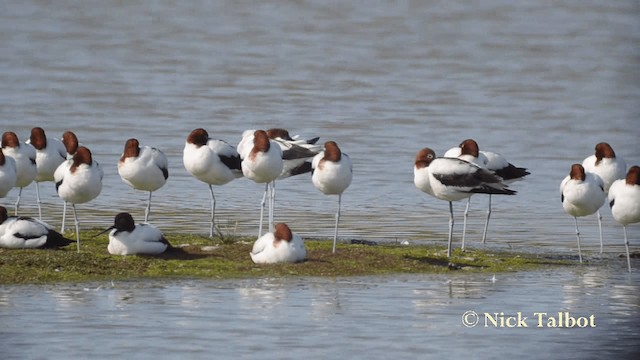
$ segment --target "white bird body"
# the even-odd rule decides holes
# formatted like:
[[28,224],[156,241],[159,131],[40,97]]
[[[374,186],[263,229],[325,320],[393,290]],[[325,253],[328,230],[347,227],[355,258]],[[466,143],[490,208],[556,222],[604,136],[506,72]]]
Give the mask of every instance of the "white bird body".
[[582,176],[579,170],[572,170],[572,174],[565,177],[561,183],[560,190],[561,190],[563,209],[570,215],[576,217],[588,216],[594,214],[604,203],[606,196],[603,187],[603,181],[597,176],[589,172],[585,172],[583,167]]
[[170,245],[160,230],[154,226],[149,224],[135,224],[130,214],[126,213],[121,213],[116,215],[115,224],[109,234],[108,252],[113,255],[133,255],[137,254],[144,255],[157,255],[165,252]]
[[623,226],[625,246],[627,258],[628,269],[631,273],[631,264],[629,250],[629,245],[626,228],[628,224],[640,222],[640,166],[632,166],[627,173],[626,178],[614,181],[609,189],[608,198],[612,213],[614,219]]
[[640,185],[638,182],[638,175],[640,171],[637,166],[630,168],[626,178],[614,181],[609,189],[608,199],[610,203],[613,218],[619,223],[623,225],[640,222]]
[[36,127],[31,130],[31,138],[25,142],[34,147],[36,152],[36,161],[37,175],[35,179],[36,182],[54,181],[54,173],[59,165],[66,160],[67,155],[65,147],[61,141],[55,138],[46,137],[44,130],[42,128]]
[[337,161],[325,160],[325,151],[322,151],[313,158],[312,165],[313,172],[312,177],[312,181],[315,187],[326,195],[338,195],[343,193],[350,185],[352,181],[353,172],[352,171],[352,163],[349,156],[345,153],[341,153],[341,158]]
[[[186,169],[189,173],[197,179],[208,184],[215,185],[223,185],[233,180],[243,176],[242,172],[239,168],[239,155],[235,148],[223,140],[209,139],[207,133],[206,144],[200,144],[187,141],[184,148],[183,155],[183,162]],[[234,161],[237,165],[230,166]]]
[[282,223],[275,224],[275,231],[272,233],[267,233],[260,237],[254,244],[250,254],[251,258],[254,263],[281,263],[285,262],[292,263],[302,261],[306,259],[306,249],[302,238],[298,235],[292,233],[287,225]]
[[2,148],[5,156],[11,157],[15,160],[16,166],[16,187],[22,188],[27,186],[34,181],[37,175],[36,160],[36,150],[32,145],[19,141],[15,133],[9,132],[4,132],[2,140]]
[[[284,165],[282,157],[282,150],[278,142],[269,139],[265,131],[259,130],[251,133],[251,129],[243,132],[243,137],[237,148],[239,154],[242,160],[242,171],[244,176],[252,180],[257,183],[268,183],[277,179],[281,174]],[[260,136],[256,136],[259,132]]]
[[57,187],[58,195],[65,201],[74,204],[78,204],[85,203],[94,199],[101,193],[102,185],[103,171],[97,162],[93,161],[89,163],[79,161],[77,164],[75,158],[65,161],[59,166],[54,174]]
[[5,197],[10,190],[15,187],[17,175],[16,170],[16,165],[15,160],[11,157],[5,156],[3,151],[0,147],[0,198]]
[[582,165],[586,171],[598,175],[602,180],[605,193],[608,192],[610,187],[614,181],[625,178],[626,172],[626,164],[623,158],[616,155],[614,151],[608,143],[598,143],[595,148],[595,154],[584,159]]
[[[166,182],[168,177],[168,160],[164,153],[160,150],[149,146],[139,147],[136,139],[129,139],[136,141],[131,143],[131,147],[125,146],[125,151],[118,163],[118,172],[123,181],[128,185],[134,189],[152,192],[157,190],[163,186]],[[131,153],[127,152],[130,148]]]
[[54,231],[51,226],[39,220],[28,217],[7,216],[6,208],[0,206],[0,247],[7,248],[52,248],[65,246],[74,241],[65,238],[60,234]]

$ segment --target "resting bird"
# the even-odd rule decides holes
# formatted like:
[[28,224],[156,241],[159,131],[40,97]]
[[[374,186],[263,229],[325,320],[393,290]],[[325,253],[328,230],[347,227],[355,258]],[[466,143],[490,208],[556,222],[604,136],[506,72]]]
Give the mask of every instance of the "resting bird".
[[293,234],[288,226],[284,223],[276,223],[274,232],[265,234],[256,240],[250,253],[251,258],[254,263],[266,263],[299,262],[306,259],[306,251],[304,243],[300,236]]
[[57,248],[67,246],[75,241],[66,238],[59,233],[53,230],[51,226],[39,220],[29,217],[8,216],[6,208],[0,205],[0,247],[7,248]]
[[108,249],[109,253],[113,255],[133,255],[137,254],[146,255],[159,255],[172,247],[159,229],[152,225],[148,224],[140,224],[136,225],[132,217],[129,213],[124,212],[116,215],[114,221],[114,225],[102,232],[110,231]]

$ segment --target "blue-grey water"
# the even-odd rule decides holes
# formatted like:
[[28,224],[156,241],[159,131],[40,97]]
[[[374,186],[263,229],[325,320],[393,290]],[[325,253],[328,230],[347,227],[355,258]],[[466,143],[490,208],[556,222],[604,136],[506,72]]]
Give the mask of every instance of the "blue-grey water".
[[[640,164],[640,5],[637,1],[569,0],[554,2],[528,1],[260,1],[8,1],[0,2],[0,131],[13,131],[26,140],[32,127],[41,126],[54,138],[71,128],[105,169],[104,188],[98,199],[78,206],[81,227],[108,227],[117,211],[130,211],[140,221],[147,195],[129,188],[119,178],[115,164],[128,137],[161,149],[170,157],[170,181],[154,194],[151,222],[164,230],[207,234],[209,201],[206,185],[190,177],[181,164],[185,138],[193,128],[204,127],[212,136],[237,144],[244,129],[283,127],[303,136],[335,140],[354,162],[354,179],[343,200],[340,237],[418,243],[445,242],[448,222],[447,205],[414,189],[412,167],[416,151],[428,145],[440,154],[469,137],[477,140],[481,148],[502,153],[513,163],[531,169],[529,178],[512,186],[519,195],[494,198],[489,247],[576,255],[573,220],[561,210],[558,187],[572,164],[593,153],[594,144],[607,140],[629,165]],[[606,266],[599,262],[596,218],[579,219],[586,257],[599,265],[569,271],[500,275],[495,285],[473,276],[342,279],[259,280],[244,282],[129,283],[2,287],[2,351],[20,358],[49,358],[53,348],[73,357],[127,356],[134,350],[138,356],[236,354],[287,358],[313,351],[318,357],[453,354],[457,357],[501,357],[503,350],[519,356],[552,355],[564,349],[583,359],[599,351],[623,351],[638,342],[638,271],[628,275],[622,258],[622,230],[604,207],[603,218]],[[307,176],[279,181],[275,216],[304,236],[331,237],[336,199],[317,192]],[[462,310],[533,311],[539,303],[547,311],[573,310],[596,314],[602,322],[598,329],[465,329],[459,322]],[[262,187],[243,178],[216,189],[219,224],[225,233],[254,234],[256,230]],[[487,199],[474,195],[469,221],[469,245],[478,246]],[[44,220],[59,227],[61,203],[52,184],[43,184]],[[22,214],[37,215],[34,185],[23,190]],[[628,227],[632,250],[638,250],[638,224]],[[463,204],[456,205],[456,243],[458,242]],[[0,204],[11,208],[18,193],[14,189]]]

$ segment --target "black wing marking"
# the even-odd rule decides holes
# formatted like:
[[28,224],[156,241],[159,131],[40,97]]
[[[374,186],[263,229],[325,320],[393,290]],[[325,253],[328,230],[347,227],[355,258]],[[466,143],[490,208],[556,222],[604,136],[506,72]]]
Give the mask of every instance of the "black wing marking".
[[239,155],[235,156],[218,155],[222,163],[228,167],[228,168],[242,171],[241,164],[241,160]]
[[494,172],[499,176],[505,180],[510,180],[522,178],[530,174],[530,173],[526,168],[522,168],[514,166],[513,164],[509,163],[507,167],[499,169]]

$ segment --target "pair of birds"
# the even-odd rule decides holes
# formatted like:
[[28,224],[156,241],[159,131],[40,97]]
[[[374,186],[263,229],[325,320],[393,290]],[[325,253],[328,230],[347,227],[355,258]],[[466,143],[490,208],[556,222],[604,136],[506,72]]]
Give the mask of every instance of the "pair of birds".
[[[21,216],[8,216],[6,207],[0,206],[0,247],[17,249],[48,248],[58,248],[66,246],[76,241],[66,238],[55,230],[48,224],[38,219]],[[107,228],[104,232],[110,231],[108,250],[110,254],[119,255],[128,255],[137,254],[156,255],[172,248],[160,230],[150,224],[135,224],[132,216],[128,213],[119,213],[115,217],[113,226]]]
[[334,231],[333,248],[335,254],[342,194],[350,184],[352,179],[352,165],[349,156],[343,153],[335,142],[329,140],[322,146],[316,144],[318,138],[306,140],[292,137],[286,129],[248,130],[243,133],[242,139],[236,148],[224,141],[211,138],[205,129],[199,128],[192,131],[186,139],[183,155],[183,163],[188,172],[197,179],[208,184],[211,197],[211,217],[210,236],[213,236],[215,225],[215,209],[216,201],[212,185],[223,185],[237,178],[244,176],[259,184],[264,183],[265,189],[261,204],[258,237],[261,238],[265,204],[268,198],[269,208],[268,218],[270,234],[274,232],[275,181],[292,176],[311,172],[313,185],[326,195],[338,195],[338,204]]
[[55,181],[57,193],[64,201],[65,209],[63,213],[63,233],[64,227],[67,202],[72,204],[76,228],[76,241],[79,249],[79,225],[74,205],[89,201],[98,196],[101,190],[102,171],[97,162],[93,161],[91,153],[89,149],[78,144],[77,137],[71,132],[65,132],[60,140],[46,137],[45,131],[41,127],[36,127],[31,130],[31,137],[25,142],[20,142],[15,132],[5,132],[2,136],[2,149],[0,157],[0,195],[5,196],[10,187],[12,176],[15,172],[15,182],[11,187],[20,187],[15,207],[15,215],[18,216],[22,189],[36,180],[37,201],[40,220],[42,218],[41,205],[39,193],[39,182]]
[[628,269],[631,272],[631,266],[626,225],[633,223],[640,222],[640,167],[634,165],[626,172],[626,164],[623,158],[616,155],[614,149],[607,143],[603,142],[596,145],[594,154],[584,159],[582,164],[572,164],[569,175],[562,180],[560,187],[561,199],[564,211],[574,217],[579,257],[579,261],[582,262],[580,242],[580,234],[577,218],[597,213],[600,237],[600,252],[603,252],[603,241],[600,209],[608,198],[613,218],[623,226],[624,238]]
[[429,148],[423,148],[417,153],[414,164],[414,184],[420,190],[439,199],[449,201],[449,227],[447,257],[451,257],[452,247],[452,237],[454,222],[452,202],[468,198],[465,214],[461,249],[464,250],[464,242],[466,230],[466,223],[471,196],[478,193],[489,194],[489,205],[483,233],[483,243],[485,243],[489,220],[491,213],[491,195],[513,195],[517,193],[508,188],[508,183],[521,179],[530,173],[524,168],[516,167],[499,154],[494,152],[480,151],[477,142],[472,139],[465,139],[459,146],[448,150],[443,157],[437,157],[435,151]]

